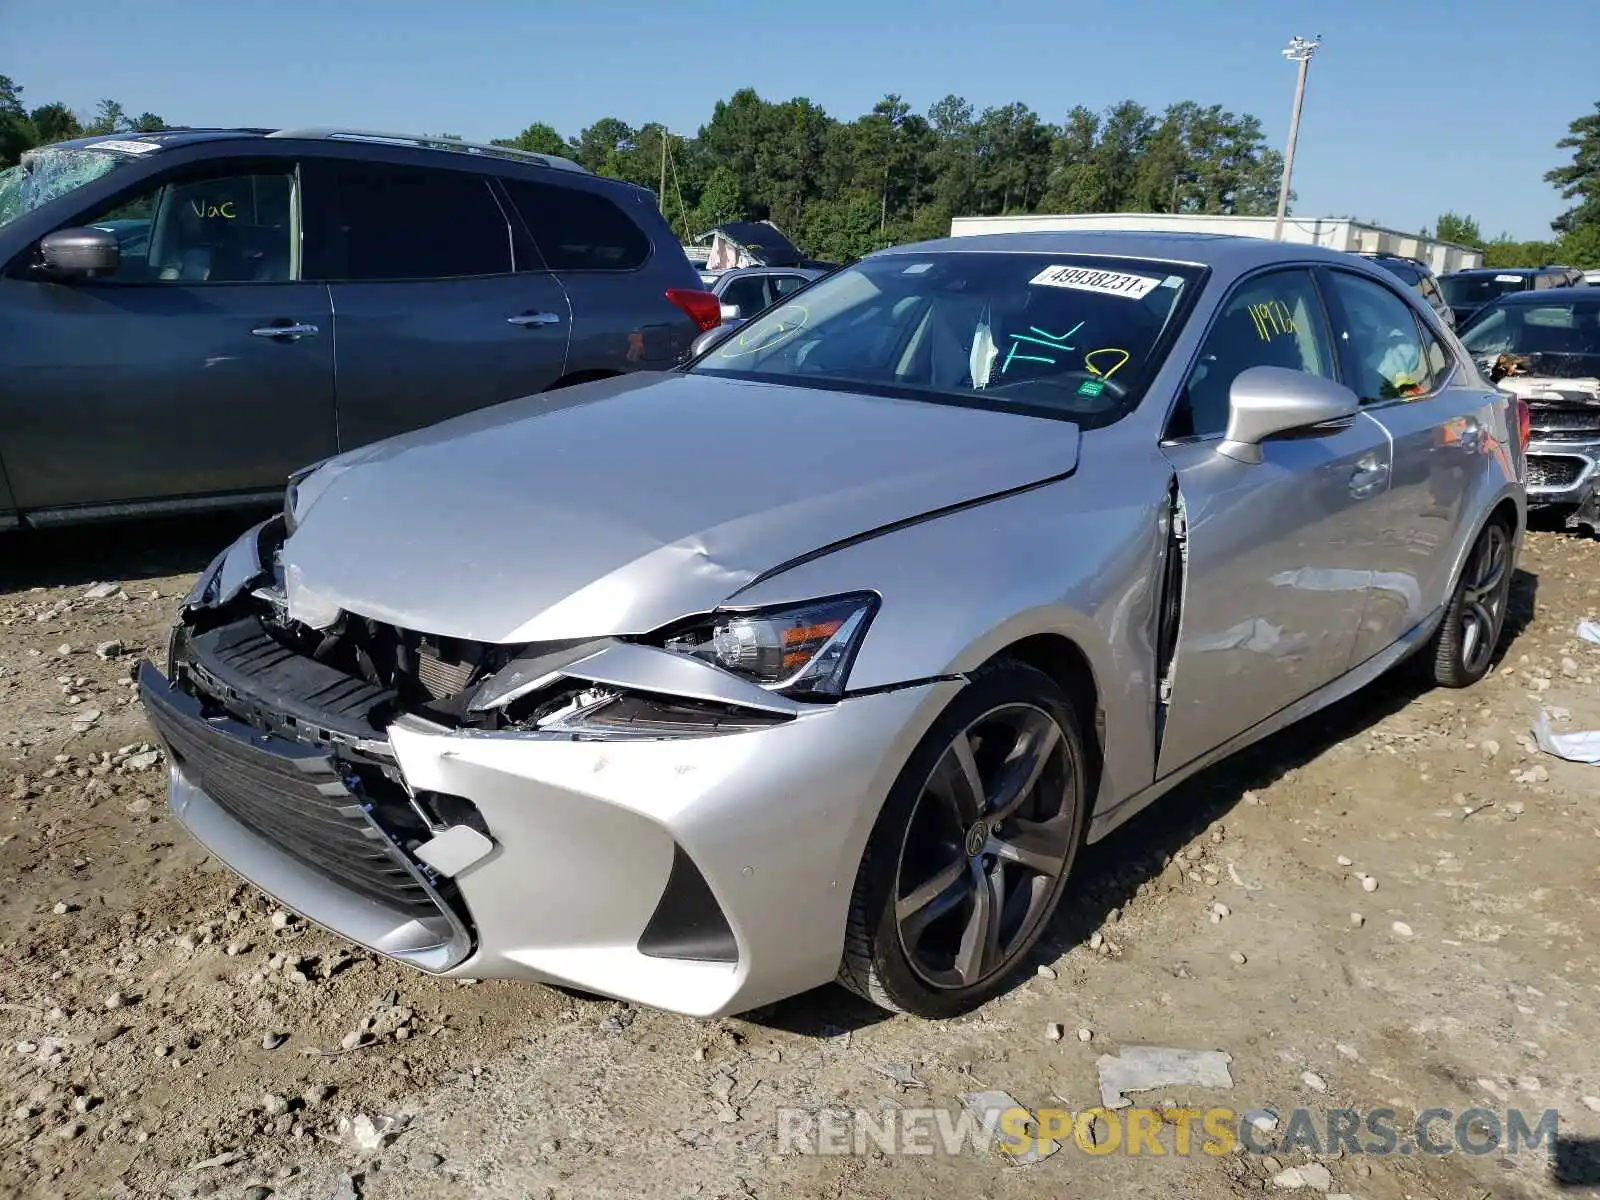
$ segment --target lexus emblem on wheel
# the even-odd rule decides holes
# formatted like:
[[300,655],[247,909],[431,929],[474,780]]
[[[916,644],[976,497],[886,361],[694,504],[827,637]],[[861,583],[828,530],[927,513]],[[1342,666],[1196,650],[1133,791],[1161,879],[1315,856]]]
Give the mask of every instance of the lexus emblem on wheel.
[[974,858],[981,853],[988,840],[989,829],[985,822],[979,821],[970,828],[965,839],[965,850],[968,856]]

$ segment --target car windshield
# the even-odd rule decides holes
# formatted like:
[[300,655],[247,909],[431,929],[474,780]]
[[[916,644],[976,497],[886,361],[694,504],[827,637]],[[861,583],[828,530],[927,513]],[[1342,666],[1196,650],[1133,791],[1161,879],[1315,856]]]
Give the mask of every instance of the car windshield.
[[1505,353],[1524,355],[1569,355],[1600,356],[1600,297],[1554,303],[1502,303],[1478,313],[1461,333],[1462,345],[1477,359]]
[[[57,198],[93,182],[121,166],[136,160],[139,150],[118,150],[114,144],[103,143],[99,146],[46,148],[25,152],[20,163],[0,173],[0,228]],[[155,143],[129,142],[127,146],[154,149]]]
[[876,255],[820,281],[795,300],[777,305],[715,344],[689,368],[698,373],[967,404],[1067,418],[1089,425],[1107,424],[1132,410],[1158,365],[1205,269],[1201,267],[1077,255],[911,251]]
[[1487,304],[1502,295],[1527,289],[1531,286],[1532,276],[1510,273],[1475,275],[1446,275],[1437,279],[1447,304],[1453,307],[1469,307]]

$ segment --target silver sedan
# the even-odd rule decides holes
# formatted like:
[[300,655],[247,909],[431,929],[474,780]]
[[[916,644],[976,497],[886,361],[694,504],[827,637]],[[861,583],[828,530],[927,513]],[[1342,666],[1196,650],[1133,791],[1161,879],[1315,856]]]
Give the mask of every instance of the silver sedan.
[[1485,675],[1500,638],[1525,509],[1518,419],[1433,314],[1391,276],[1357,257],[1258,240],[1169,235],[1076,234],[981,237],[907,246],[872,256],[717,338],[680,372],[622,378],[513,402],[340,456],[296,477],[279,515],[220,554],[182,607],[165,672],[145,666],[141,694],[172,759],[171,802],[180,820],[225,863],[314,922],[431,973],[547,981],[704,1017],[748,1009],[836,979],[886,1008],[939,1018],[971,1009],[1012,982],[1060,900],[1076,855],[1191,774],[1407,662],[1428,682],[1462,688]]

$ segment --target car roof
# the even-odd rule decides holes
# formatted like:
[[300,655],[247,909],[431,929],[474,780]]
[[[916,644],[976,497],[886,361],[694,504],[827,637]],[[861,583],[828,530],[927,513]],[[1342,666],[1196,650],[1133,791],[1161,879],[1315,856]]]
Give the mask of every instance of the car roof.
[[1531,275],[1552,270],[1549,268],[1535,267],[1492,268],[1484,267],[1468,268],[1449,273],[1460,276],[1505,275]]
[[279,128],[259,127],[233,127],[229,128],[184,128],[90,136],[57,143],[38,149],[87,148],[116,142],[127,148],[138,146],[157,150],[210,142],[259,140],[268,138],[292,141],[317,141],[393,147],[417,151],[499,158],[588,174],[587,169],[567,158],[437,136],[381,132],[327,127]]
[[1508,293],[1498,299],[1497,304],[1538,305],[1554,302],[1583,301],[1600,304],[1600,289],[1592,286],[1576,285],[1561,287]]
[[1315,246],[1234,235],[1146,231],[1084,230],[1079,231],[998,233],[938,239],[879,251],[873,256],[944,252],[990,252],[1105,255],[1212,267],[1224,272],[1239,273],[1272,263],[1315,261],[1347,264],[1356,256]]

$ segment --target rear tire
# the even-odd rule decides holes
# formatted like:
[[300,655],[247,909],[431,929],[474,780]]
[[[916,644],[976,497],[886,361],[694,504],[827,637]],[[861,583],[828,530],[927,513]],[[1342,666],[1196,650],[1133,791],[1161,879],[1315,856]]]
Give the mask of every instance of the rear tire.
[[1481,680],[1493,662],[1503,632],[1513,569],[1511,530],[1497,518],[1484,527],[1465,560],[1460,577],[1440,625],[1421,660],[1425,675],[1438,687],[1465,688]]
[[1019,662],[1000,660],[976,673],[918,744],[891,790],[868,842],[853,890],[839,979],[849,990],[886,1009],[932,1019],[954,1017],[984,1003],[1009,985],[1055,911],[1082,838],[1086,805],[1086,762],[1079,720],[1066,693],[1047,674]]

